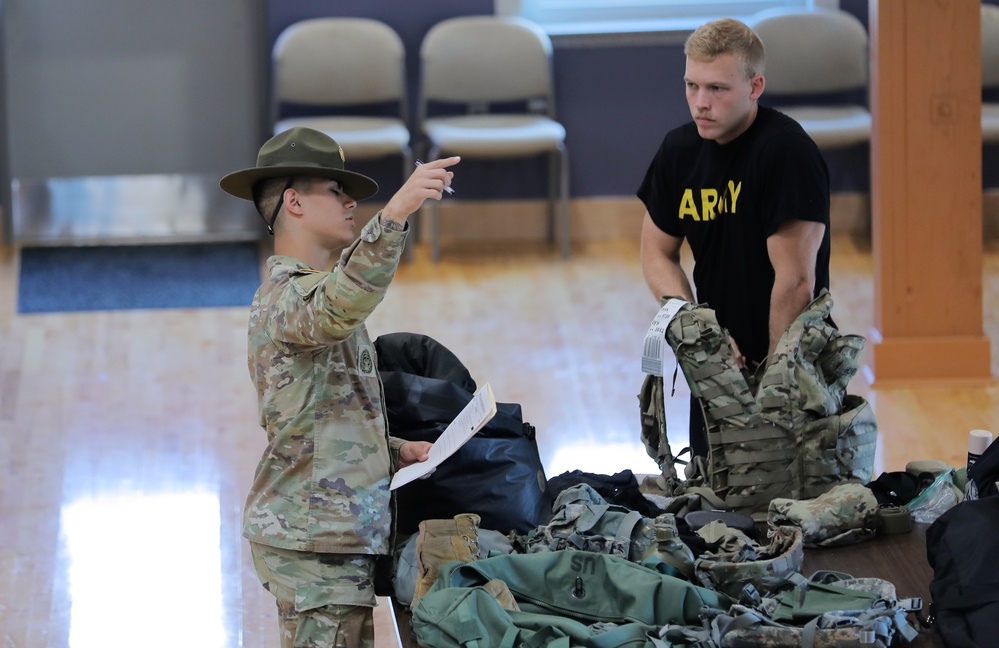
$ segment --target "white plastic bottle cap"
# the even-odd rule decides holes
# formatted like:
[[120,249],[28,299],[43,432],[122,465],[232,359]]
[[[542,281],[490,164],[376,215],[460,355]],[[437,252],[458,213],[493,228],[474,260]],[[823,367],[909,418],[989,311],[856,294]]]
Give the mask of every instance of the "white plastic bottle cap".
[[982,429],[972,429],[969,434],[969,441],[968,450],[969,454],[980,455],[984,453],[985,449],[989,446],[993,439],[993,435],[990,431]]

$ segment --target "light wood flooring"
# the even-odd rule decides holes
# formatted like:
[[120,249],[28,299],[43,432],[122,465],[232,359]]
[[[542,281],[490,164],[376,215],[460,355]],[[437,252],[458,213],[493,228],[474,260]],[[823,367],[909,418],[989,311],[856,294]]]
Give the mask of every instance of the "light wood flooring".
[[[18,249],[0,246],[0,648],[163,646],[274,648],[278,645],[273,601],[256,580],[240,530],[240,508],[264,442],[246,369],[244,308],[16,315]],[[550,477],[572,468],[601,473],[656,471],[640,444],[637,403],[642,339],[658,306],[640,278],[637,240],[579,243],[568,262],[547,246],[450,246],[439,264],[431,264],[426,244],[418,246],[414,261],[405,265],[368,327],[373,335],[408,330],[435,337],[463,360],[479,383],[490,382],[498,400],[522,403],[525,418],[537,426],[540,450]],[[919,385],[872,389],[859,374],[850,389],[872,401],[881,431],[876,471],[901,470],[908,461],[931,458],[962,465],[970,428],[999,429],[998,385]],[[833,279],[834,316],[843,332],[866,334],[874,317],[870,248],[846,235],[834,240]],[[992,373],[999,376],[999,248],[993,245],[985,253],[985,325],[992,342]],[[671,440],[685,442],[687,393],[681,377],[670,413]]]

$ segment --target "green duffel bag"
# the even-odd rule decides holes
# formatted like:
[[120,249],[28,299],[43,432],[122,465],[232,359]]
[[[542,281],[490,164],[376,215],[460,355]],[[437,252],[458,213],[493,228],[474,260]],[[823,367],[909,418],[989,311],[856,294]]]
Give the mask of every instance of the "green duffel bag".
[[[566,550],[548,553],[503,555],[467,563],[453,562],[444,565],[436,582],[413,609],[413,626],[419,645],[431,648],[535,648],[543,646],[554,648],[659,648],[691,645],[709,638],[706,619],[733,605],[727,596],[616,556],[583,551]],[[506,596],[495,596],[497,582]]]

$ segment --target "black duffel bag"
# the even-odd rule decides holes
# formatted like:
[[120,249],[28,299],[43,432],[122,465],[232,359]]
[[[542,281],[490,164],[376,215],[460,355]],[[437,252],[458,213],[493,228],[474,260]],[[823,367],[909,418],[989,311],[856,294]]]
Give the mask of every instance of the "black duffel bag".
[[[399,537],[404,538],[416,532],[421,521],[427,519],[448,519],[460,513],[477,513],[481,518],[480,527],[502,532],[526,533],[551,518],[551,499],[532,424],[524,422],[520,404],[497,403],[497,413],[483,428],[426,478],[414,481],[397,490],[396,528]],[[374,342],[378,356],[378,366],[385,391],[385,406],[391,435],[410,440],[435,441],[474,396],[477,385],[459,359],[444,346],[427,336],[411,333],[395,333],[379,336]]]

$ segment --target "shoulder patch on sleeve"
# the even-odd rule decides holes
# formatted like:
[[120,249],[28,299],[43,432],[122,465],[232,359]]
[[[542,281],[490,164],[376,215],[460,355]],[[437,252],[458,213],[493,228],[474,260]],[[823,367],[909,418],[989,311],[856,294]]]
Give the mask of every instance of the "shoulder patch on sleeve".
[[291,276],[290,282],[300,296],[305,297],[313,293],[329,273],[312,270],[301,269]]

